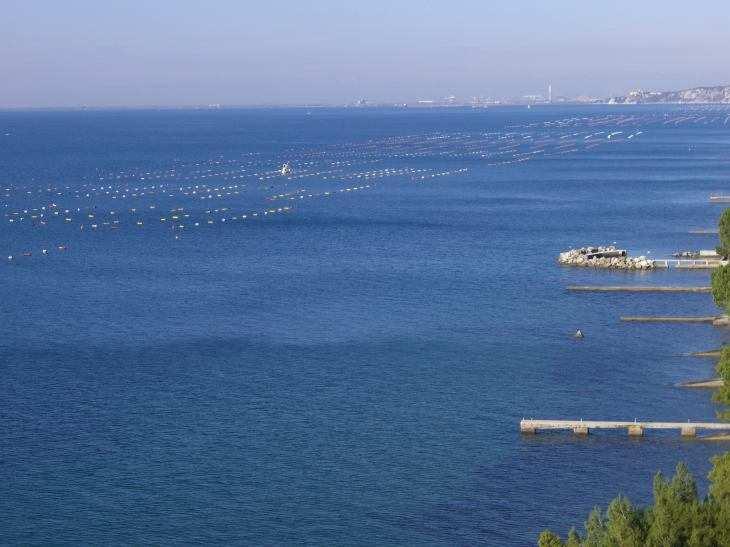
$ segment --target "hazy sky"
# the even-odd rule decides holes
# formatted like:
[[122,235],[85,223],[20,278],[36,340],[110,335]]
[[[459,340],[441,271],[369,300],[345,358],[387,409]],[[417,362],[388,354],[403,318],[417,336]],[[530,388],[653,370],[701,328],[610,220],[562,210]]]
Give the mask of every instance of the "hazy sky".
[[451,95],[509,97],[544,91],[550,81],[556,94],[603,96],[622,93],[632,88],[668,89],[707,84],[730,84],[730,1],[622,0],[476,0],[422,1],[409,0],[0,0],[0,107],[24,106],[242,104],[323,102],[345,102],[361,98],[400,101]]

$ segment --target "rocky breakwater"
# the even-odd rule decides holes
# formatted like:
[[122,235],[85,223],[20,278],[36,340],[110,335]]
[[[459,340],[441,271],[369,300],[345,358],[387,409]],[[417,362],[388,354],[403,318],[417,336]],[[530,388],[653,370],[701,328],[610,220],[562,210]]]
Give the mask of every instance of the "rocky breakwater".
[[654,268],[654,261],[643,256],[635,257],[629,257],[627,251],[619,249],[613,246],[596,246],[594,247],[584,247],[577,249],[573,249],[560,253],[558,260],[559,264],[574,266],[613,269],[636,270],[648,270]]

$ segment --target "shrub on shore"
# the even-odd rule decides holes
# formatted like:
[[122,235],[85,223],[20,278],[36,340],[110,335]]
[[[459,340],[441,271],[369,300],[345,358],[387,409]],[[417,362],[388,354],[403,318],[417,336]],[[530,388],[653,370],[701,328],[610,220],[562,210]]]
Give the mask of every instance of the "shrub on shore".
[[711,483],[708,496],[703,499],[699,499],[694,479],[684,463],[678,464],[673,479],[667,480],[660,472],[654,478],[654,504],[645,508],[634,506],[627,498],[620,496],[610,503],[605,513],[599,508],[593,509],[585,524],[585,536],[580,536],[573,528],[565,541],[556,534],[548,530],[542,532],[538,541],[538,547],[592,547],[615,546],[628,547],[651,546],[662,547],[691,545],[712,547],[730,545],[730,452],[713,458],[713,467],[709,475]]
[[730,253],[730,208],[726,208],[721,215],[719,222],[719,234],[720,244],[717,248],[717,253],[726,258],[727,258]]
[[[723,380],[723,384],[716,392],[713,397],[716,402],[725,405],[730,405],[730,346],[724,346],[721,352],[719,361],[716,366],[716,370],[719,378]],[[730,412],[720,412],[720,417],[726,419],[730,419]]]
[[730,306],[730,265],[724,265],[716,268],[712,271],[711,278],[711,287],[712,295],[716,305],[727,311]]

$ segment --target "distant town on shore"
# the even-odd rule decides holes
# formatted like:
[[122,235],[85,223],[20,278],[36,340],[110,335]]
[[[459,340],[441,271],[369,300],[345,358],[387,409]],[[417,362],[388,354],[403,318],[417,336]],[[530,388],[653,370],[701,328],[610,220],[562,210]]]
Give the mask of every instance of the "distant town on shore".
[[553,97],[552,86],[548,86],[546,94],[531,94],[516,98],[498,99],[489,97],[477,96],[466,98],[460,98],[453,95],[441,98],[424,98],[405,103],[386,103],[361,99],[346,106],[357,107],[380,106],[421,107],[442,107],[453,106],[484,107],[504,105],[584,104],[620,104],[624,105],[635,104],[730,104],[730,85],[720,85],[716,86],[702,86],[672,91],[648,91],[639,89],[630,91],[626,95],[603,98],[584,95],[573,97],[557,95]]

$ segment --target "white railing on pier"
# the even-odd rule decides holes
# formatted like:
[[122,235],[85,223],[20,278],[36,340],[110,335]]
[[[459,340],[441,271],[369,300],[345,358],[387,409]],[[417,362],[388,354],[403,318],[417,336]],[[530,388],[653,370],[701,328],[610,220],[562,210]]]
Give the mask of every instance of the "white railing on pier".
[[683,268],[692,269],[715,268],[721,265],[723,262],[718,259],[658,259],[653,261],[653,266],[656,268]]

